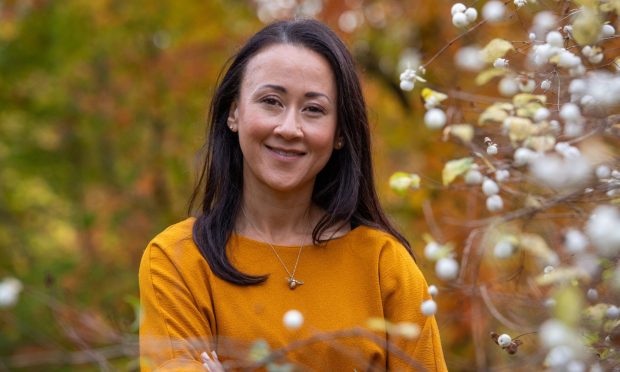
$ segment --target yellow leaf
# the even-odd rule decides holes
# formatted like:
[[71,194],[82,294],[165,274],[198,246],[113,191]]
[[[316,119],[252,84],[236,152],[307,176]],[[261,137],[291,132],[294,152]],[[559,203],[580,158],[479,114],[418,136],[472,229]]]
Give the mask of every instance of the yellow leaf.
[[464,158],[448,161],[445,165],[442,172],[442,177],[443,185],[448,185],[458,176],[466,172],[470,169],[474,162],[473,157]]
[[484,125],[490,122],[502,123],[509,115],[508,112],[496,104],[495,104],[486,108],[484,112],[479,116],[479,125]]
[[507,69],[497,68],[492,68],[482,71],[477,75],[475,79],[475,83],[478,85],[483,85],[485,84],[494,78],[497,77],[505,75],[508,71]]
[[407,339],[414,339],[418,337],[420,333],[420,326],[415,323],[409,322],[399,322],[393,327],[392,332],[397,335]]
[[482,49],[481,54],[484,61],[488,63],[492,63],[498,58],[504,57],[506,53],[511,50],[514,50],[514,46],[509,42],[499,38],[497,38],[492,40]]
[[600,19],[596,12],[589,8],[582,7],[580,12],[577,15],[573,23],[573,29],[572,34],[575,41],[581,46],[595,44],[598,40],[599,34],[602,24]]
[[423,88],[421,93],[422,97],[423,98],[425,103],[429,103],[429,102],[435,105],[443,101],[449,97],[446,94],[439,92],[433,90],[427,87]]
[[375,317],[367,319],[367,327],[371,330],[381,332],[387,332],[388,328],[389,328],[393,325],[390,322],[383,318]]
[[420,185],[420,177],[416,174],[411,174],[403,172],[396,172],[389,178],[389,184],[391,189],[401,195],[403,195],[409,189],[418,189]]
[[513,102],[514,106],[518,107],[522,107],[528,104],[533,102],[537,102],[541,104],[545,104],[546,102],[546,96],[544,95],[537,95],[526,93],[522,93],[515,95],[513,98]]
[[526,139],[523,144],[526,147],[528,147],[538,152],[545,152],[550,150],[554,148],[556,141],[555,136],[547,135],[542,135],[540,136],[533,136]]
[[536,283],[540,285],[548,285],[558,283],[564,283],[569,282],[573,280],[589,280],[590,278],[588,274],[583,269],[576,267],[562,267],[554,269],[551,273],[539,275],[536,279]]
[[445,140],[449,134],[458,138],[462,141],[467,144],[471,142],[473,138],[474,134],[474,130],[472,125],[468,124],[454,124],[445,128],[443,134]]
[[592,8],[596,8],[597,4],[598,6],[599,1],[595,0],[573,0],[574,3],[580,6],[582,6]]
[[609,1],[600,5],[600,7],[601,11],[606,12],[610,12],[615,11],[618,16],[620,16],[620,0],[609,0]]
[[522,117],[524,117],[532,119],[534,118],[536,113],[539,109],[545,107],[539,103],[535,102],[531,102],[521,107],[516,110],[516,115]]
[[550,249],[546,242],[540,235],[524,233],[519,236],[519,248],[520,248],[538,257],[543,260],[545,264],[555,265],[559,261],[558,257],[556,253]]
[[582,294],[578,287],[570,286],[564,286],[556,291],[553,296],[556,302],[556,306],[554,308],[555,318],[561,320],[565,323],[570,326],[576,325],[581,318],[582,310],[584,306],[584,299]]
[[503,126],[508,128],[509,134],[511,141],[522,141],[532,135],[536,133],[537,129],[530,119],[513,116],[506,118],[503,123],[505,125]]

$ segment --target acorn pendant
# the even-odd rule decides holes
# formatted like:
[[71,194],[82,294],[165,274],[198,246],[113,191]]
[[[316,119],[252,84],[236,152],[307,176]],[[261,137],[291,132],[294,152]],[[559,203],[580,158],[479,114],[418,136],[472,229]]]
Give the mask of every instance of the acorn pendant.
[[305,283],[292,277],[290,277],[287,279],[289,283],[289,288],[292,290],[294,290],[297,286],[302,285]]

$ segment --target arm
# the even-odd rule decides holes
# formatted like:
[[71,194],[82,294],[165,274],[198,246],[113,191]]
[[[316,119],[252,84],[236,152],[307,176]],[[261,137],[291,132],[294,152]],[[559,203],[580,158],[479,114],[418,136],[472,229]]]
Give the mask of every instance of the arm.
[[[383,248],[380,259],[380,279],[385,318],[394,323],[403,322],[411,322],[417,324],[420,328],[420,335],[415,340],[408,340],[401,337],[393,337],[390,341],[420,363],[429,371],[447,371],[444,359],[438,328],[434,316],[426,317],[421,312],[421,303],[430,297],[427,291],[427,284],[422,274],[414,261],[403,246],[394,241],[389,241]],[[389,370],[411,370],[403,361],[394,356],[388,354],[387,363]]]
[[[200,281],[200,275],[197,280],[195,275],[188,280],[190,273],[186,272],[189,268],[183,266],[183,247],[178,243],[166,244],[165,240],[156,238],[147,246],[140,265],[139,280],[142,315],[140,330],[140,344],[141,370],[148,371],[158,368],[162,370],[191,370],[204,371],[200,361],[200,352],[213,350],[208,341],[212,334],[208,313],[212,315],[212,309],[200,309],[194,297],[197,293],[192,293],[194,283],[191,279]],[[207,292],[199,295],[210,296]]]

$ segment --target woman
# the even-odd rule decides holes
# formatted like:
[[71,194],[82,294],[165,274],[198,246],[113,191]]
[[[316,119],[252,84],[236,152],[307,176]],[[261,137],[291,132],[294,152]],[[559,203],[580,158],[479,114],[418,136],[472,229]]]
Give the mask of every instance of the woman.
[[[216,351],[224,367],[241,367],[248,359],[250,349],[255,355],[263,344],[273,349],[287,347],[273,363],[290,363],[303,370],[403,370],[415,367],[431,370],[446,370],[435,319],[421,315],[420,303],[428,298],[427,286],[415,263],[408,243],[388,221],[379,205],[373,182],[368,121],[364,99],[351,55],[334,32],[316,20],[298,20],[273,23],[254,35],[232,61],[212,100],[205,164],[191,203],[201,202],[198,215],[168,228],[148,244],[139,270],[143,320],[139,334],[143,369],[201,369],[200,353]],[[378,318],[394,322],[410,322],[419,326],[420,334],[412,340],[384,332],[372,333],[365,328],[370,320]],[[218,361],[207,361],[207,368],[222,369]]]

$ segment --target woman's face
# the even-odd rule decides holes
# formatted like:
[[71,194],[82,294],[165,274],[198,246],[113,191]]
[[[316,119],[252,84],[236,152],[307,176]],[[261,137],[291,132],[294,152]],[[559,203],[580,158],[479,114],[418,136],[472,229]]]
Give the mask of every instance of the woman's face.
[[245,70],[239,96],[230,109],[228,123],[234,131],[238,131],[239,141],[244,160],[243,174],[245,187],[254,190],[265,187],[280,192],[312,191],[316,176],[329,160],[335,145],[337,121],[336,90],[334,75],[328,63],[322,56],[307,48],[288,44],[276,44],[265,49],[251,58]]

